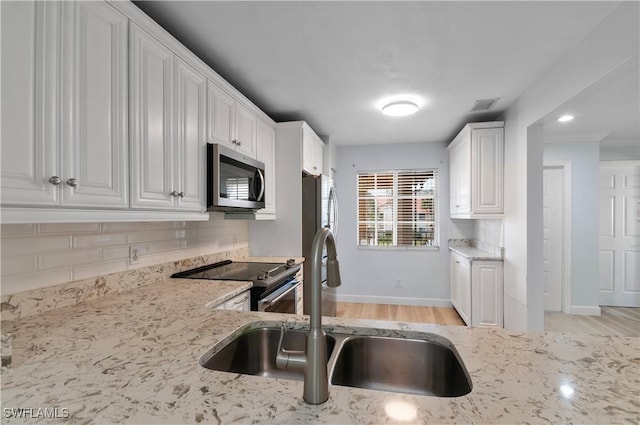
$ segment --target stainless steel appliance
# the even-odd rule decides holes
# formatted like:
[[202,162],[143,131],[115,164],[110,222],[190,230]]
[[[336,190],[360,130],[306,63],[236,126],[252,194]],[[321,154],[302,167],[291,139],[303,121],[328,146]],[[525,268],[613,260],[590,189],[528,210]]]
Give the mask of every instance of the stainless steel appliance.
[[207,144],[207,206],[208,210],[226,211],[253,210],[264,208],[265,204],[265,164],[219,144]]
[[228,260],[177,273],[170,277],[181,278],[215,280],[231,280],[250,281],[254,284],[250,290],[251,300],[251,311],[257,311],[302,314],[297,308],[298,302],[301,296],[301,282],[295,277],[302,266],[291,259],[284,263],[236,262]]
[[[338,212],[336,192],[332,179],[323,175],[315,176],[302,173],[302,254],[305,258],[310,259],[312,241],[317,231],[322,227],[328,227],[332,230],[334,237],[338,238]],[[336,290],[327,286],[326,281],[326,263],[327,259],[326,248],[323,252],[323,263],[321,271],[322,281],[322,313],[326,316],[336,316]],[[304,314],[311,314],[311,291],[305,284],[304,293]],[[311,282],[310,267],[304,267],[303,278],[305,282]]]

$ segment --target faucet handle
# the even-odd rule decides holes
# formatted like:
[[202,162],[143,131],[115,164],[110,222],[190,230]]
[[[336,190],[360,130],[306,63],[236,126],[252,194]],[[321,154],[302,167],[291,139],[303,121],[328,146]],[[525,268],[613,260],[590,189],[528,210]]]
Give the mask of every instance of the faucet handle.
[[284,347],[284,340],[286,335],[287,329],[284,323],[281,323],[281,332],[278,344],[276,358],[276,365],[279,369],[283,369],[303,371],[306,364],[306,353],[303,351],[298,351],[286,350]]

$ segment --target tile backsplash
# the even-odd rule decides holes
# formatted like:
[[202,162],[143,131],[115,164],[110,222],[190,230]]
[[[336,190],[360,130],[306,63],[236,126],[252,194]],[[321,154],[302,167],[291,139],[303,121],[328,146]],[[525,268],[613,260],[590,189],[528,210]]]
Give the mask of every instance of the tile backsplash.
[[[83,279],[140,268],[167,262],[248,246],[248,223],[243,220],[224,220],[224,213],[211,213],[210,221],[204,222],[93,223],[61,224],[17,224],[1,226],[1,280],[0,287],[2,295],[6,295]],[[135,260],[131,260],[134,249],[136,253]]]

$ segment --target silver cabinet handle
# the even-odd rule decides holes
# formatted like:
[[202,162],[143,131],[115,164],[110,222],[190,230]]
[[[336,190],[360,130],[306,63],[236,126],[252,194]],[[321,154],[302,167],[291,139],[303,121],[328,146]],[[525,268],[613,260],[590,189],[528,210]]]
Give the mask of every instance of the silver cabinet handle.
[[241,141],[238,141],[237,144],[239,146],[241,146],[242,142],[241,144]]
[[78,186],[78,182],[76,178],[71,178],[66,181],[67,186],[76,187]]
[[181,197],[182,199],[185,195],[185,193],[181,191],[182,192],[179,192],[177,196]]
[[57,185],[61,184],[62,181],[60,177],[56,176],[52,176],[48,181],[53,185]]
[[179,193],[178,192],[174,190],[175,191],[170,192],[170,195],[173,197],[178,197],[179,195]]

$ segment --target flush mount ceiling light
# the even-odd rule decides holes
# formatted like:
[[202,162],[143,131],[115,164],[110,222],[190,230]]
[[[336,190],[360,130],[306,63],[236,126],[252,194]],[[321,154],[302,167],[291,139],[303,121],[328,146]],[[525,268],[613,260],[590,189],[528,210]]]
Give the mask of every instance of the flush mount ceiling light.
[[560,122],[568,122],[574,119],[574,116],[570,115],[564,115],[560,117],[559,117],[557,121]]
[[413,114],[419,109],[417,104],[413,102],[404,100],[405,101],[397,101],[389,103],[383,106],[381,110],[383,114],[390,116],[405,116]]

